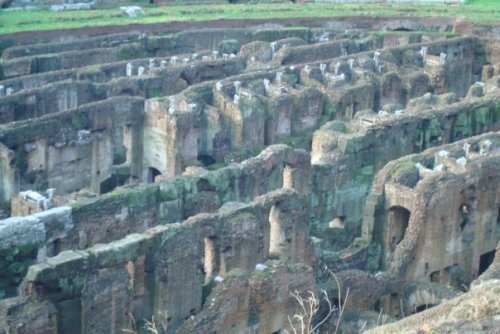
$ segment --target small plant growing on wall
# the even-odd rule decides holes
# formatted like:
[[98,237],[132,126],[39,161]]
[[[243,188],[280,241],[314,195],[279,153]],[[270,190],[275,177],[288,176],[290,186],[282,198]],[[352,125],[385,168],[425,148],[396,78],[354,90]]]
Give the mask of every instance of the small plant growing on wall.
[[[335,280],[338,292],[337,301],[338,299],[338,306],[333,303],[325,290],[321,290],[321,295],[317,296],[314,292],[308,291],[306,296],[301,295],[298,291],[290,292],[290,294],[300,306],[300,311],[292,316],[293,317],[288,316],[289,324],[293,333],[294,334],[318,334],[320,327],[330,319],[334,313],[337,313],[337,318],[335,322],[335,327],[333,333],[338,333],[341,320],[345,309],[345,305],[349,294],[349,290],[348,288],[344,299],[342,299],[340,282],[337,277],[329,268],[325,267],[325,269]],[[326,304],[328,309],[324,317],[319,314],[322,299]],[[289,334],[291,333],[285,329],[285,333]]]
[[142,326],[138,326],[136,321],[132,314],[129,313],[132,329],[122,329],[122,333],[137,334],[143,333],[146,334],[166,334],[167,332],[168,319],[168,315],[166,311],[162,313],[157,318],[153,315],[150,320],[144,319],[144,322]]

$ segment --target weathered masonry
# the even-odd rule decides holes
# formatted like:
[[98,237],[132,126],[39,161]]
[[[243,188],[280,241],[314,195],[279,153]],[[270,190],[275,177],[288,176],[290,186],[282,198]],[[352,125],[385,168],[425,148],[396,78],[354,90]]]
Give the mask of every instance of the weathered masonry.
[[[161,333],[275,333],[292,328],[288,319],[301,310],[290,292],[298,291],[302,296],[326,290],[334,307],[346,306],[339,325],[344,333],[418,331],[424,321],[432,329],[455,332],[479,322],[485,331],[499,327],[500,304],[489,299],[485,307],[480,297],[498,292],[500,224],[500,51],[497,32],[492,28],[421,19],[370,19],[362,20],[318,20],[316,27],[256,26],[242,28],[172,31],[149,30],[97,35],[49,37],[40,42],[11,39],[15,45],[2,51],[0,66],[0,333],[142,333],[146,321],[154,320]],[[334,331],[340,314],[335,311],[322,330]],[[457,317],[470,303],[476,312]],[[459,33],[463,31],[475,32],[480,38]]]

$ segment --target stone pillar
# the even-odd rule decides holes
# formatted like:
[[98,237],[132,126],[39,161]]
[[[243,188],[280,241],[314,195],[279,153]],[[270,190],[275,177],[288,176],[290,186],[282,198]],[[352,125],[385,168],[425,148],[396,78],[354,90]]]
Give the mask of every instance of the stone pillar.
[[286,239],[285,236],[285,230],[283,224],[283,215],[278,207],[275,204],[271,209],[269,216],[270,230],[270,234],[269,238],[270,242],[269,247],[269,253],[276,255],[283,255],[286,249],[285,244]]
[[209,282],[214,278],[218,271],[220,255],[218,253],[217,246],[215,238],[208,237],[204,239],[204,263],[205,279],[205,283]]
[[132,76],[133,67],[134,67],[132,63],[127,63],[126,68],[126,75],[130,77],[131,76]]
[[440,56],[440,64],[443,65],[446,63],[447,59],[447,54],[445,53],[441,53]]
[[[81,333],[121,333],[122,329],[126,329],[130,319],[132,300],[133,286],[130,285],[130,277],[125,263],[111,270],[101,270],[86,277],[85,287],[82,292],[81,301],[81,325],[82,329]],[[77,333],[68,321],[67,327],[60,333],[72,332]],[[68,305],[60,305],[65,302],[59,303],[60,310],[69,309]],[[79,305],[72,305],[74,310]],[[70,318],[71,314],[67,314],[66,318]],[[79,303],[78,299],[74,304]]]
[[124,144],[127,149],[126,154],[126,160],[130,167],[131,182],[139,181],[142,173],[142,162],[143,148],[142,150],[143,141],[142,137],[143,127],[142,122],[139,123],[128,125],[123,129]]
[[155,267],[154,310],[155,319],[159,319],[166,314],[170,320],[168,324],[169,333],[174,333],[177,328],[183,323],[185,319],[191,316],[193,312],[197,312],[201,309],[203,277],[201,277],[200,262],[202,255],[199,253],[197,235],[188,231],[184,236],[190,247],[178,247],[178,234],[172,239],[168,238],[164,241],[163,246],[157,251],[157,259]]

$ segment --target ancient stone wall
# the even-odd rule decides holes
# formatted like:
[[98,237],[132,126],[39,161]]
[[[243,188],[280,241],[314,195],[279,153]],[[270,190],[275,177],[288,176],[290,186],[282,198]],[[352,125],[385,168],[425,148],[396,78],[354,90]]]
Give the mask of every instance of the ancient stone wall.
[[[25,241],[34,251],[33,255],[40,254],[39,260],[46,254],[50,256],[56,255],[62,250],[83,249],[99,243],[106,243],[126,236],[131,233],[140,233],[152,226],[177,223],[193,215],[204,212],[215,212],[226,203],[235,202],[251,202],[255,197],[280,188],[295,188],[306,199],[310,191],[307,182],[310,167],[309,156],[306,152],[289,148],[283,145],[269,147],[262,154],[239,165],[233,165],[211,172],[205,171],[192,176],[184,176],[168,180],[157,184],[140,186],[126,191],[119,190],[94,200],[82,200],[74,204],[69,211],[72,218],[63,225],[68,226],[62,235],[51,230],[52,225],[45,227],[47,237],[43,240],[36,242]],[[10,226],[13,230],[29,224],[33,220],[38,221],[37,215],[4,220],[5,226]],[[25,246],[25,243],[18,244],[13,241],[3,248],[7,252],[13,252]],[[45,211],[47,215],[58,214],[59,208]],[[0,234],[5,240],[13,239],[8,232]],[[30,257],[27,263],[32,264],[38,257]],[[9,281],[9,289],[13,289],[16,284]],[[19,271],[20,275],[27,267]],[[285,168],[292,171],[286,173]]]
[[440,305],[435,306],[423,312],[409,316],[399,321],[372,329],[367,331],[367,333],[382,333],[403,331],[406,333],[417,333],[423,328],[430,328],[436,331],[457,331],[470,332],[479,330],[480,332],[497,330],[499,322],[496,315],[499,313],[500,306],[496,297],[500,290],[498,278],[499,276],[498,246],[497,248],[497,256],[487,271],[472,286],[470,290],[458,297],[443,301]]
[[[139,141],[138,135],[133,132],[142,129],[142,116],[140,112],[144,106],[142,100],[134,97],[117,97],[83,106],[79,108],[43,116],[35,122],[27,120],[9,124],[0,131],[1,141],[7,146],[14,157],[7,168],[5,182],[9,185],[1,190],[4,198],[10,197],[15,193],[28,187],[38,189],[57,188],[56,194],[64,194],[88,187],[96,192],[100,192],[101,183],[114,174],[113,167],[128,162],[127,167],[133,171],[140,162],[141,154],[136,152],[134,142]],[[130,137],[130,142],[125,141],[127,133]],[[7,176],[13,175],[14,179]]]
[[487,266],[483,255],[495,250],[498,240],[497,220],[499,201],[496,167],[498,163],[498,133],[469,138],[450,145],[428,150],[421,154],[402,158],[390,163],[380,171],[368,201],[377,204],[366,208],[362,235],[383,245],[383,263],[385,267],[411,280],[449,283],[454,279],[453,275],[460,270],[466,273],[470,279],[477,277]]
[[348,124],[336,122],[328,123],[315,133],[313,139],[312,163],[315,169],[313,187],[312,210],[322,217],[332,220],[337,217],[356,226],[362,219],[365,202],[375,174],[389,161],[408,154],[420,152],[427,148],[451,142],[496,128],[499,117],[498,97],[485,97],[474,101],[465,101],[437,109],[404,112],[397,115],[381,116],[377,115],[361,117],[352,121]]
[[[498,61],[496,42],[452,35],[450,22],[419,19],[377,20],[361,18],[357,21],[330,21],[319,28],[276,28],[268,25],[250,29],[209,29],[179,32],[144,26],[144,32],[81,38],[45,35],[51,42],[32,45],[29,36],[4,52],[0,82],[0,197],[3,201],[0,215],[25,215],[0,221],[0,332],[38,333],[119,333],[154,317],[158,325],[168,322],[168,332],[275,332],[289,328],[288,318],[301,310],[289,292],[327,290],[334,305],[346,304],[345,331],[378,325],[381,317],[401,317],[454,297],[493,261],[498,229],[495,222],[498,206],[496,132],[459,142],[474,135],[499,130]],[[431,30],[436,32],[373,32],[371,28],[389,30]],[[474,31],[473,27],[457,24],[456,31]],[[327,326],[332,329],[339,314],[335,313]],[[405,159],[384,168],[385,164],[406,155]],[[433,154],[448,149],[448,156]]]
[[[32,303],[38,304],[37,300],[49,300],[55,312],[50,312],[57,320],[59,332],[112,333],[131,327],[129,313],[140,319],[167,312],[169,319],[169,331],[177,328],[184,319],[199,312],[204,303],[203,290],[209,289],[216,275],[222,275],[234,269],[252,271],[257,263],[266,261],[273,247],[280,250],[273,253],[286,263],[313,263],[306,230],[304,204],[293,190],[281,190],[256,199],[253,203],[233,209],[221,209],[219,213],[194,216],[180,225],[164,225],[149,230],[142,234],[131,234],[123,239],[104,245],[97,245],[83,251],[67,251],[29,268],[25,281],[25,288],[20,298],[27,296],[34,298]],[[44,319],[38,319],[46,327],[52,320],[47,309]],[[251,259],[243,255],[248,253],[255,254]],[[286,326],[285,319],[281,319],[282,326]],[[278,233],[272,225],[278,224]],[[211,246],[215,253],[209,256]],[[32,307],[30,302],[23,307]],[[75,270],[80,274],[75,278]]]

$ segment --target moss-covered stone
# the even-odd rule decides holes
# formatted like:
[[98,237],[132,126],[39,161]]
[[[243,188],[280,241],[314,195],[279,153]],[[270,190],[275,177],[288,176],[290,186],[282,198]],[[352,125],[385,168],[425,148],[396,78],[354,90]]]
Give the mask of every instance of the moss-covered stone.
[[219,52],[222,54],[236,54],[239,52],[240,48],[240,44],[237,40],[231,39],[227,40],[224,40],[219,43]]
[[337,111],[336,110],[336,106],[333,104],[329,102],[326,102],[323,110],[323,114],[329,118],[327,119],[334,119]]
[[39,73],[58,70],[62,69],[62,65],[61,60],[59,56],[55,54],[40,55],[42,56],[33,57],[31,60],[31,66],[30,73]]
[[74,113],[76,114],[72,117],[71,122],[75,129],[85,129],[89,127],[90,126],[90,122],[89,115],[86,113]]
[[119,49],[118,54],[117,56],[118,60],[126,60],[142,58],[146,56],[146,55],[143,49],[139,47],[131,46],[124,46]]
[[17,290],[17,286],[25,275],[29,267],[36,262],[38,247],[39,246],[30,244],[0,251],[0,299],[14,296]]

